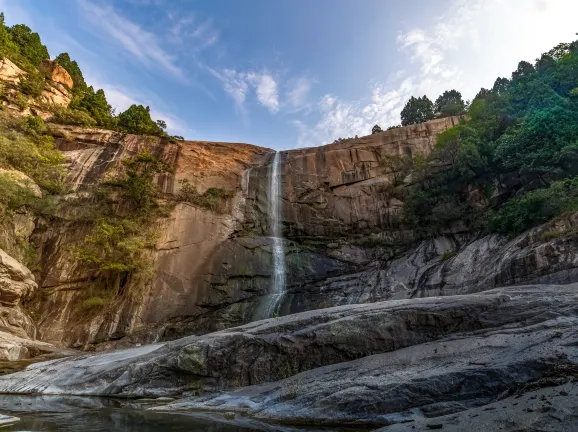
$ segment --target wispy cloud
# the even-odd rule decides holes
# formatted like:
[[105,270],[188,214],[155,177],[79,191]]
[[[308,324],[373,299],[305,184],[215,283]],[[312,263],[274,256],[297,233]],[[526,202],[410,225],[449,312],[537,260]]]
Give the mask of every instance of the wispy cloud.
[[233,99],[239,112],[245,116],[247,112],[244,104],[248,96],[254,91],[257,99],[261,105],[265,107],[272,113],[277,113],[279,110],[279,102],[278,85],[275,79],[269,72],[265,70],[261,72],[241,72],[231,69],[216,70],[211,68],[206,68],[210,73],[221,82],[224,91],[230,95]]
[[266,71],[259,73],[251,73],[247,74],[247,80],[252,84],[256,91],[257,97],[260,103],[267,108],[270,112],[275,113],[279,111],[279,98],[277,88],[277,84],[274,78]]
[[168,16],[172,23],[169,29],[168,34],[170,41],[180,45],[184,44],[195,53],[199,53],[204,50],[215,45],[219,40],[219,32],[213,24],[212,20],[208,19],[201,20],[193,15],[189,14],[183,16],[173,13],[169,13]]
[[182,69],[176,63],[176,58],[164,49],[158,37],[135,23],[117,13],[111,5],[103,6],[92,3],[86,0],[80,0],[79,4],[84,12],[85,17],[97,28],[99,33],[111,39],[129,53],[136,59],[149,68],[156,68],[160,67],[173,76],[184,80],[185,76]]
[[307,77],[303,76],[289,81],[286,96],[286,103],[293,112],[309,108],[310,102],[310,93],[315,81]]
[[510,74],[520,59],[532,60],[557,43],[575,37],[575,20],[571,17],[578,13],[578,4],[573,0],[454,0],[442,15],[431,19],[431,25],[400,32],[396,38],[398,49],[407,59],[405,69],[392,73],[392,79],[371,87],[371,96],[354,101],[343,100],[334,95],[326,95],[320,99],[316,107],[319,119],[311,125],[303,121],[293,122],[298,132],[298,146],[308,146],[326,144],[337,138],[358,135],[367,135],[375,123],[383,127],[400,123],[399,113],[409,97],[427,94],[432,100],[445,90],[454,88],[462,92],[465,99],[472,98],[481,86],[491,86],[496,77]]

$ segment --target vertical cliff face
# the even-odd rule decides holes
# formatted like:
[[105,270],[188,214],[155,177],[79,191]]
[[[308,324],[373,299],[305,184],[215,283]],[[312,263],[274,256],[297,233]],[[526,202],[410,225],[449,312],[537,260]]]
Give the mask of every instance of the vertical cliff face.
[[[283,217],[287,237],[313,237],[336,238],[348,235],[390,229],[394,220],[399,217],[402,203],[392,195],[392,190],[400,173],[400,162],[419,155],[426,157],[433,149],[437,134],[455,125],[460,120],[456,117],[448,117],[416,125],[392,129],[385,132],[323,146],[282,152],[283,199],[285,203]],[[258,216],[266,213],[267,166],[253,170],[250,196],[257,208],[252,220],[257,228],[264,219]]]
[[[245,144],[184,141],[176,144],[162,139],[119,134],[106,131],[60,127],[53,132],[59,135],[58,146],[68,158],[74,194],[85,194],[115,170],[121,160],[146,148],[173,168],[156,180],[167,198],[178,193],[184,179],[201,193],[214,186],[235,192],[220,214],[186,202],[176,204],[168,216],[158,220],[159,240],[151,252],[154,276],[136,286],[125,286],[114,302],[100,309],[87,311],[80,306],[87,290],[95,286],[94,274],[70,255],[71,247],[84,239],[89,227],[74,220],[73,214],[59,220],[39,222],[33,237],[40,248],[42,270],[38,275],[39,293],[30,306],[35,311],[39,337],[48,343],[86,349],[102,349],[112,346],[158,341],[223,329],[262,318],[263,305],[270,304],[274,293],[273,245],[268,216],[273,154],[271,150]],[[413,185],[406,161],[430,154],[437,134],[454,125],[458,118],[446,118],[316,148],[280,152],[281,243],[286,272],[284,294],[274,302],[279,315],[346,304],[373,302],[386,299],[474,292],[488,287],[541,280],[556,271],[551,282],[571,281],[575,276],[575,259],[567,247],[575,241],[569,235],[574,229],[574,218],[563,225],[541,229],[560,233],[545,241],[538,230],[513,243],[497,235],[475,240],[468,231],[456,232],[420,244],[408,253],[397,245],[413,236],[401,222],[403,203],[396,190]],[[549,263],[529,271],[528,262]]]

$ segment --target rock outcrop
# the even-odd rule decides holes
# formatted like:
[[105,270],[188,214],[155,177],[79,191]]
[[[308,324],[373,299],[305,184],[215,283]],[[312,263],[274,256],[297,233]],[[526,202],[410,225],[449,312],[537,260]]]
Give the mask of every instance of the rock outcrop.
[[74,84],[73,80],[68,71],[57,63],[50,60],[44,60],[41,67],[47,72],[49,79],[55,83],[61,84],[65,86],[69,89],[73,88]]
[[[66,218],[57,223],[39,224],[33,238],[40,247],[43,271],[37,276],[43,294],[34,307],[37,312],[40,339],[59,345],[88,350],[147,343],[221,330],[264,317],[263,307],[275,294],[270,292],[273,264],[267,220],[270,150],[240,143],[170,142],[163,138],[143,137],[96,129],[49,125],[59,148],[68,159],[72,190],[85,194],[114,172],[121,160],[147,148],[173,169],[156,180],[164,194],[178,193],[184,179],[201,193],[214,186],[236,193],[227,203],[226,212],[218,214],[188,203],[180,203],[159,224],[159,238],[154,255],[155,275],[136,298],[121,297],[107,308],[87,315],[80,308],[84,288],[92,275],[68,254],[71,246],[85,237],[87,227]],[[335,306],[407,298],[471,293],[493,287],[527,283],[563,283],[576,281],[575,215],[541,227],[512,240],[496,235],[479,238],[465,228],[422,243],[405,252],[413,234],[398,223],[404,203],[393,195],[392,181],[399,187],[411,186],[411,179],[401,178],[397,163],[406,155],[428,154],[432,150],[436,134],[455,124],[458,118],[447,118],[317,148],[287,151],[281,154],[286,293],[279,301],[279,315]]]
[[54,346],[36,340],[36,327],[31,317],[21,308],[21,302],[30,297],[38,287],[30,270],[0,249],[0,360],[8,360],[12,361],[34,357],[43,354],[57,351]]
[[578,284],[565,285],[538,285],[495,289],[478,294],[392,301],[314,311],[259,322],[199,337],[189,337],[168,343],[36,364],[21,372],[0,378],[0,392],[122,396],[184,396],[189,398],[166,406],[163,410],[212,410],[244,412],[258,419],[295,424],[330,424],[385,425],[447,415],[497,401],[516,393],[570,382],[578,371],[578,353],[575,349],[578,318]]

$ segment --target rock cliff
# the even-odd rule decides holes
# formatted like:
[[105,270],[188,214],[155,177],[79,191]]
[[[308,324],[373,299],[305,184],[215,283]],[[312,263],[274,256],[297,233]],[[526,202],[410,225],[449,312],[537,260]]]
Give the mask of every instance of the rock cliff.
[[[68,251],[86,236],[86,227],[70,214],[55,222],[39,223],[32,237],[39,246],[42,271],[37,275],[41,293],[30,305],[36,311],[40,339],[57,345],[91,350],[159,341],[216,331],[263,318],[263,305],[270,300],[273,270],[272,241],[268,236],[267,203],[271,150],[245,144],[184,141],[174,144],[165,139],[136,136],[101,130],[51,125],[57,144],[69,161],[71,187],[76,194],[87,193],[119,166],[120,161],[146,148],[173,168],[156,180],[161,190],[169,196],[178,192],[184,179],[202,192],[214,186],[235,192],[224,213],[216,213],[186,202],[178,203],[168,216],[158,221],[159,238],[153,254],[154,276],[134,295],[122,295],[103,310],[85,312],[81,307],[83,293],[93,277]],[[576,280],[576,216],[570,216],[531,231],[514,240],[495,235],[479,238],[463,228],[407,249],[413,234],[400,222],[403,202],[395,190],[412,186],[410,172],[398,163],[406,155],[427,155],[432,150],[436,134],[455,124],[458,118],[446,118],[321,147],[281,152],[283,245],[287,272],[286,292],[279,301],[279,315],[341,305],[430,296],[473,293],[493,287],[527,283],[568,283]]]
[[[70,193],[61,198],[51,218],[39,217],[23,236],[38,246],[39,263],[34,282],[30,272],[11,259],[0,259],[0,358],[17,359],[69,347],[91,351],[125,348],[35,364],[18,373],[0,378],[0,392],[145,397],[172,396],[182,400],[154,409],[164,412],[200,410],[242,412],[262,421],[295,424],[387,426],[403,430],[407,421],[416,426],[457,425],[467,415],[485,417],[481,410],[505,405],[508,413],[494,419],[496,427],[513,422],[553,425],[545,402],[555,397],[544,388],[553,388],[569,397],[552,412],[560,430],[572,430],[577,418],[570,414],[576,405],[578,292],[578,214],[572,212],[513,238],[473,233],[464,223],[434,238],[420,242],[402,218],[404,192],[420,181],[409,161],[431,153],[436,135],[460,120],[446,118],[315,148],[286,151],[279,153],[281,245],[286,272],[283,292],[272,292],[275,248],[269,217],[273,150],[245,144],[179,141],[67,126],[49,126],[69,164]],[[66,205],[77,197],[90,197],[98,186],[122,169],[122,161],[144,150],[153,154],[171,168],[154,179],[171,210],[155,222],[159,237],[150,251],[152,271],[147,279],[124,284],[113,301],[97,309],[82,308],[87,290],[106,288],[93,271],[70,253],[83,240],[92,221],[83,208]],[[201,193],[216,188],[228,191],[218,211],[176,198],[188,184]],[[273,301],[278,306],[272,316],[265,306]],[[531,401],[539,395],[543,404],[537,409]]]

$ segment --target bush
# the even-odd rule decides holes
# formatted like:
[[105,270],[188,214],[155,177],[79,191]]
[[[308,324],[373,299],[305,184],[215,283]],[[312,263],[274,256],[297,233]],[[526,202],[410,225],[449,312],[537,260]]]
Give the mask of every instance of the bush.
[[54,142],[51,137],[35,134],[30,134],[30,128],[39,126],[40,122],[35,118],[17,119],[5,114],[0,117],[0,168],[11,169],[21,171],[32,179],[43,189],[51,193],[58,193],[63,190],[65,177],[64,164],[65,160],[61,153],[54,146]]
[[209,188],[204,194],[200,194],[196,189],[187,179],[180,180],[181,188],[178,198],[182,201],[191,203],[202,208],[210,210],[217,213],[225,213],[227,200],[234,196],[234,192],[220,188]]
[[84,300],[81,305],[83,309],[100,309],[110,303],[110,299],[94,296],[95,297],[90,297]]
[[41,117],[37,116],[28,116],[23,120],[23,124],[26,131],[32,134],[42,134],[46,131],[46,127],[44,121]]
[[31,97],[35,98],[40,96],[44,90],[45,84],[45,80],[40,74],[36,73],[30,73],[26,76],[21,76],[19,85],[21,92]]
[[54,113],[54,115],[48,121],[59,124],[80,126],[83,127],[96,127],[96,122],[88,113],[84,111],[67,108],[57,108]]
[[512,235],[516,235],[527,229],[545,222],[566,212],[578,211],[578,177],[552,183],[549,188],[539,189],[528,192],[505,203],[497,210],[489,214],[487,223],[489,231]]
[[20,110],[21,111],[25,110],[28,106],[28,99],[22,93],[18,92],[14,93],[10,93],[7,97],[8,101],[9,102],[17,106]]

